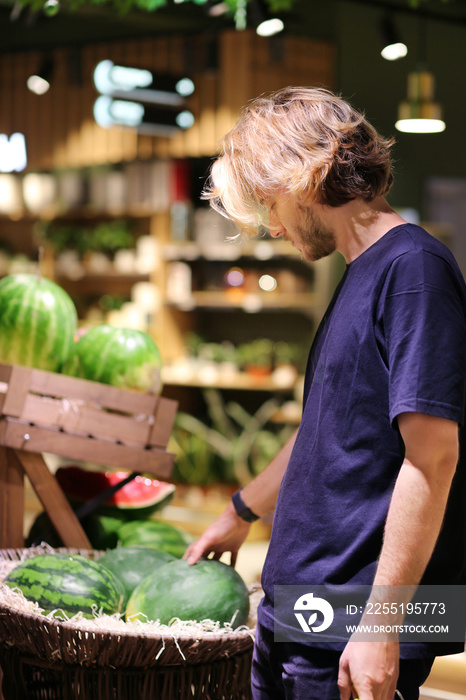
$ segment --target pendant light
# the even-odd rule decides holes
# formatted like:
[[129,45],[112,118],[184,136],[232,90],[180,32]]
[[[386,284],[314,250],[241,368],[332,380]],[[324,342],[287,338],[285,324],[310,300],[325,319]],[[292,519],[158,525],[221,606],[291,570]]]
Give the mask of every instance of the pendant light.
[[398,109],[398,119],[395,124],[397,130],[407,133],[421,133],[426,134],[439,133],[445,130],[446,126],[443,117],[443,110],[441,105],[434,101],[434,94],[435,82],[434,75],[426,69],[425,54],[425,22],[419,17],[418,33],[419,37],[418,50],[418,62],[417,69],[408,74],[407,91],[407,99],[400,103]]
[[280,33],[284,30],[284,24],[282,20],[269,12],[263,0],[252,0],[250,8],[252,23],[255,27],[257,35],[264,37],[270,37]]
[[398,119],[395,126],[399,131],[409,133],[438,133],[444,131],[446,127],[443,117],[443,111],[441,105],[433,100],[435,79],[432,73],[426,70],[418,70],[408,74],[407,100],[400,102],[398,110]]
[[382,57],[386,60],[393,61],[398,60],[406,56],[408,52],[408,46],[401,40],[393,19],[390,15],[385,15],[382,20],[380,27],[383,44],[381,52]]
[[51,80],[54,69],[54,61],[53,56],[47,55],[43,57],[38,70],[27,78],[27,86],[30,91],[38,95],[44,95],[50,88]]

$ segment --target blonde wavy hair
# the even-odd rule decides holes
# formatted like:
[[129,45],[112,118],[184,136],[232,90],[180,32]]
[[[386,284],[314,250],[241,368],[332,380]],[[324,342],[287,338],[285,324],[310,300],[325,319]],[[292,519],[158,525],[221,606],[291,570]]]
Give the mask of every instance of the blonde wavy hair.
[[359,197],[366,201],[388,193],[393,181],[390,149],[395,140],[381,137],[368,121],[347,102],[325,89],[298,87],[288,87],[269,95],[259,97],[246,105],[236,125],[221,141],[221,155],[212,165],[209,181],[203,194],[210,202],[212,207],[234,222],[240,230],[250,235],[256,235],[262,226],[268,226],[268,214],[263,202],[283,190],[302,201],[312,201],[335,207]]

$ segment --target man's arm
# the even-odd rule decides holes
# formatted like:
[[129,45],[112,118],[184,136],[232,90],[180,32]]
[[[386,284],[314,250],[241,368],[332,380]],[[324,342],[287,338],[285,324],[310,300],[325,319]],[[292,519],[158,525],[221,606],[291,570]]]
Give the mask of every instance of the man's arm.
[[[458,459],[458,426],[454,421],[417,413],[403,413],[398,418],[398,424],[405,446],[405,457],[394,488],[385,527],[384,540],[374,582],[377,586],[409,586],[418,584],[431,557],[442,523],[452,479],[454,475]],[[362,700],[393,700],[398,673],[399,643],[391,639],[384,642],[349,641],[340,659],[339,685],[342,700],[349,700],[352,694]]]
[[[184,555],[190,564],[195,563],[199,558],[207,556],[212,553],[217,560],[225,552],[231,552],[231,565],[235,565],[238,551],[249,533],[250,525],[238,516],[231,501],[226,509],[215,522],[210,525],[198,540],[188,547]],[[243,500],[253,513],[261,517],[273,513],[282,479],[286,469],[296,438],[297,431],[265,469],[252,481],[242,489],[242,496]]]

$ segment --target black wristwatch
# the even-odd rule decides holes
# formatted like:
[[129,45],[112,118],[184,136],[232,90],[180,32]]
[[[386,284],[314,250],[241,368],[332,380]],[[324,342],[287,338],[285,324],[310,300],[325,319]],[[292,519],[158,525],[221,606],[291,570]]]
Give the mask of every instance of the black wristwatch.
[[236,511],[237,515],[247,522],[250,523],[254,522],[261,517],[254,513],[247,507],[242,498],[240,489],[233,494],[232,499],[233,505]]

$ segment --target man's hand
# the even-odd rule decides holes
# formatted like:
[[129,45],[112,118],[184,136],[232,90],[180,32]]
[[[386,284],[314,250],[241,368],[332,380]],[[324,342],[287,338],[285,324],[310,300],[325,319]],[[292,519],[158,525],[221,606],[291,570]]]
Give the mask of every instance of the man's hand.
[[362,641],[355,641],[350,639],[340,659],[338,682],[341,700],[349,700],[353,697],[362,700],[394,700],[399,670],[399,644],[395,641],[380,642]]
[[[238,516],[231,501],[226,509],[213,524],[209,526],[199,539],[187,548],[183,558],[187,559],[188,563],[192,564],[202,557],[206,557],[212,553],[215,559],[219,559],[224,552],[231,552],[231,565],[235,566],[239,549],[245,540],[250,530],[250,525]],[[247,492],[246,503],[253,511],[262,517],[267,514],[273,513],[283,475],[286,469],[297,434],[297,430],[267,467],[247,485],[244,491]]]
[[231,565],[234,567],[236,563],[238,551],[249,533],[250,525],[237,515],[232,503],[231,502],[226,509],[213,524],[209,526],[199,539],[189,546],[184,554],[183,558],[188,560],[188,564],[192,564],[202,557],[206,557],[213,552],[213,559],[219,559],[224,552],[231,552]]

